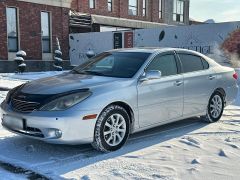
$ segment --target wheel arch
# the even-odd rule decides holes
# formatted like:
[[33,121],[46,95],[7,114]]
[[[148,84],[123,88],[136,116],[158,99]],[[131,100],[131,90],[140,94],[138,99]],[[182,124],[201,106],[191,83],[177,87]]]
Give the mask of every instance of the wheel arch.
[[[203,116],[202,116],[204,120],[205,121],[210,123],[217,122],[219,120],[220,120],[221,117],[224,109],[224,107],[226,104],[226,99],[225,101],[226,95],[226,93],[224,89],[219,87],[220,88],[216,88],[212,93],[209,99],[207,111],[207,114]],[[223,104],[224,104],[222,108],[221,113],[219,116],[220,117],[212,117],[210,114],[209,106],[211,99],[216,93],[220,93],[218,94],[222,95],[223,100]]]
[[224,89],[219,87],[220,88],[214,89],[216,90],[212,93],[218,92],[222,95],[224,100],[224,105],[226,102],[226,93]]
[[124,102],[120,101],[117,101],[113,102],[107,105],[104,109],[109,106],[112,105],[118,105],[125,109],[127,112],[130,119],[130,134],[133,132],[134,128],[135,119],[134,112],[130,105]]

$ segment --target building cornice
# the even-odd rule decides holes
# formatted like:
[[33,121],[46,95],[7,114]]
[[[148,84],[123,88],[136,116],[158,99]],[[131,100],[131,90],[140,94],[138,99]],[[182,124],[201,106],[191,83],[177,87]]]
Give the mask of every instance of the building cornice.
[[66,8],[70,8],[71,6],[71,1],[73,0],[17,0],[20,1],[32,3],[41,4],[52,6],[62,7]]

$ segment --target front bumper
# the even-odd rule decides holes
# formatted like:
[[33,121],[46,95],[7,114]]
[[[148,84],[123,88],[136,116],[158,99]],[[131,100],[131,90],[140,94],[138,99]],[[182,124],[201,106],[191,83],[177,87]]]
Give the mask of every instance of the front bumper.
[[31,113],[27,114],[23,113],[19,113],[12,111],[10,107],[6,103],[2,103],[0,111],[2,111],[0,115],[2,114],[1,119],[3,120],[4,116],[14,117],[22,121],[23,121],[23,128],[17,128],[10,125],[6,125],[2,120],[3,127],[9,131],[23,136],[32,138],[37,139],[51,143],[62,144],[81,144],[90,143],[93,141],[94,133],[95,126],[97,118],[89,120],[82,120],[84,116],[91,114],[97,114],[101,111],[93,110],[86,111],[86,110],[82,111],[74,109],[65,111],[51,112],[45,112],[35,111]]

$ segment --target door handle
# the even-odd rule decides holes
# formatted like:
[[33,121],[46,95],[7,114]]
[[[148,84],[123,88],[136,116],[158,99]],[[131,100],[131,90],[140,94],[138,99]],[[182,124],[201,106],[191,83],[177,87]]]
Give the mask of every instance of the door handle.
[[183,81],[177,81],[173,84],[176,86],[179,86],[183,84]]
[[215,79],[215,76],[213,75],[209,75],[208,79],[211,80]]

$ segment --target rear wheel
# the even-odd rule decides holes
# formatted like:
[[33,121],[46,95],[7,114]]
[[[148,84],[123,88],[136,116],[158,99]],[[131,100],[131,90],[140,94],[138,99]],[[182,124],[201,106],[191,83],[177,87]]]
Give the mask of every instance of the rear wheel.
[[219,121],[222,115],[224,108],[224,101],[223,96],[222,94],[218,92],[214,92],[210,98],[207,110],[207,112],[206,116],[203,117],[205,121],[212,123],[215,122]]
[[97,121],[95,128],[94,141],[91,145],[97,150],[104,152],[114,151],[119,149],[124,145],[127,140],[129,135],[129,131],[130,119],[125,109],[120,106],[116,105],[111,105],[106,108],[103,111],[100,115]]

